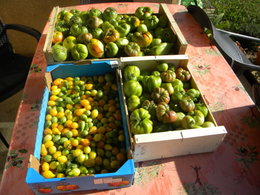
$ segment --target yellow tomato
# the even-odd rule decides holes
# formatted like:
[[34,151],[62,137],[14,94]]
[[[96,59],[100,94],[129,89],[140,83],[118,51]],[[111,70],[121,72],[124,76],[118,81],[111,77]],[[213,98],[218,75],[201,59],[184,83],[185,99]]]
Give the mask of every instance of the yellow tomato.
[[80,103],[82,106],[86,106],[90,104],[89,100],[85,99],[84,99],[80,101]]
[[54,101],[58,99],[59,97],[55,95],[51,95],[53,96],[50,96],[50,100]]
[[78,123],[76,122],[72,122],[71,127],[71,128],[76,129],[79,127]]
[[73,105],[69,104],[68,105],[67,103],[66,108],[70,110],[73,108]]
[[52,129],[52,133],[55,135],[57,135],[61,134],[61,131],[57,128],[56,127]]
[[89,84],[85,84],[86,89],[88,90],[92,90],[93,88],[93,84],[91,83],[87,83]]
[[[51,95],[58,95],[60,93],[61,89],[59,88],[55,89],[52,89],[51,91]],[[53,87],[54,87],[54,86],[53,85]]]
[[61,163],[66,163],[68,159],[67,158],[65,155],[62,155],[58,157],[57,160]]
[[52,146],[54,146],[54,145],[53,141],[49,140],[44,143],[44,144],[46,148],[48,148]]
[[47,179],[52,178],[56,177],[55,176],[55,174],[53,174],[53,172],[49,170],[45,171],[44,170],[42,174],[43,176],[43,177]]
[[76,129],[72,129],[71,131],[73,135],[73,137],[77,137],[78,135],[78,130]]
[[52,130],[49,128],[45,128],[44,131],[44,135],[52,134]]
[[51,120],[52,119],[52,115],[48,114],[46,116],[46,120]]
[[57,113],[57,117],[60,118],[64,117],[65,115],[66,114],[62,111],[61,111]]
[[45,162],[43,162],[41,166],[42,170],[44,171],[48,171],[49,169],[49,163]]
[[60,155],[61,157],[61,151],[56,151],[53,155],[53,156],[56,160]]
[[53,83],[55,85],[60,85],[63,81],[63,79],[59,78],[58,78],[54,80]]
[[71,142],[71,145],[75,147],[79,145],[79,140],[75,139],[74,138]]
[[57,111],[56,109],[50,109],[49,114],[52,116],[56,116],[58,112]]
[[48,103],[49,106],[55,106],[56,104],[56,102],[55,101],[49,100]]
[[74,115],[81,116],[83,114],[85,114],[83,113],[87,110],[84,108],[78,108],[80,109],[75,109],[74,113],[76,114]]
[[98,114],[99,113],[97,109],[95,109],[91,111],[91,117],[93,118],[97,118]]
[[42,144],[41,147],[41,155],[44,156],[48,154],[47,150],[44,144]]

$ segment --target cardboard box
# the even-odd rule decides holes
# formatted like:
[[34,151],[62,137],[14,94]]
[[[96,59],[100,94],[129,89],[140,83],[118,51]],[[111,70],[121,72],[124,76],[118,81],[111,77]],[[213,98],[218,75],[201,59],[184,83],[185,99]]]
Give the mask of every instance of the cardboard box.
[[[173,34],[175,34],[177,38],[174,46],[171,52],[171,55],[176,54],[183,54],[186,52],[187,46],[188,45],[186,40],[176,22],[169,10],[167,6],[167,4],[161,3],[159,8],[159,12],[154,14],[157,15],[165,15],[169,22],[169,26],[167,26],[171,28]],[[68,10],[73,9],[69,7],[65,7],[61,8],[58,6],[53,8],[52,15],[50,19],[49,27],[46,38],[43,50],[44,53],[47,61],[47,64],[59,64],[62,62],[55,62],[52,55],[52,40],[55,29],[55,25],[57,20],[57,16],[59,12],[65,9]],[[88,59],[77,61],[65,61],[61,63],[83,63],[91,61],[96,61],[96,59],[90,59],[86,58]],[[106,58],[106,60],[115,60],[119,58],[117,58]],[[132,15],[135,13],[119,13],[121,14],[125,14]],[[105,59],[100,59],[103,60]]]
[[[207,120],[213,122],[216,127],[206,128],[192,129],[178,130],[162,132],[155,133],[134,135],[130,132],[129,117],[129,113],[126,104],[126,98],[122,90],[123,95],[125,104],[126,116],[128,127],[128,131],[131,142],[132,152],[133,158],[135,162],[144,161],[169,157],[214,151],[219,145],[223,141],[224,137],[227,132],[224,126],[218,126],[210,110],[208,116]],[[121,58],[121,62],[120,67],[122,69],[127,65],[136,65],[142,70],[148,71],[155,70],[156,64],[159,62],[165,62],[184,67],[188,69],[188,57],[185,55],[174,55],[169,57],[163,56],[149,57],[132,58],[134,57]],[[198,89],[195,81],[192,77],[191,82],[193,88]],[[120,75],[122,88],[123,91],[123,86],[122,72]],[[203,95],[201,95],[204,103]]]
[[[43,136],[44,127],[47,105],[49,97],[49,90],[46,86],[43,97],[42,102],[39,119],[37,132],[35,145],[34,154],[30,156],[27,174],[26,177],[26,182],[31,188],[35,194],[48,193],[50,194],[61,193],[76,191],[91,190],[97,190],[112,189],[126,187],[130,186],[133,182],[134,172],[134,163],[133,159],[127,159],[126,161],[116,172],[100,174],[96,174],[91,176],[69,177],[46,179],[40,175],[39,171],[40,165],[39,158],[40,160],[40,153]],[[73,77],[80,76],[91,76],[100,75],[104,74],[108,72],[118,72],[117,67],[119,62],[113,61],[104,61],[102,62],[94,62],[90,64],[81,65],[61,64],[56,65],[47,67],[46,80],[48,85],[53,80],[57,78],[64,78],[69,76]],[[125,139],[126,150],[130,148],[129,139],[126,127],[126,123],[124,117],[122,121],[124,127]],[[117,90],[119,91],[119,97],[121,105],[121,112],[124,113],[124,108],[121,95],[121,90]],[[120,89],[120,85],[118,81],[118,86]]]

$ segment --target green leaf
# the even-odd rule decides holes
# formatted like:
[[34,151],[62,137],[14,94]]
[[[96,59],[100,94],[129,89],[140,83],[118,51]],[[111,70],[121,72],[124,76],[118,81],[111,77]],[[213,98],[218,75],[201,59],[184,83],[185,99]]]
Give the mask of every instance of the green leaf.
[[12,166],[12,162],[11,162],[7,164],[5,168],[6,169],[10,168]]
[[12,159],[15,161],[19,161],[22,160],[23,162],[24,158],[25,157],[20,157]]
[[218,24],[223,18],[224,14],[225,13],[220,13],[222,14],[217,15],[213,22],[214,25]]
[[26,149],[22,149],[18,150],[20,153],[27,153],[29,151]]

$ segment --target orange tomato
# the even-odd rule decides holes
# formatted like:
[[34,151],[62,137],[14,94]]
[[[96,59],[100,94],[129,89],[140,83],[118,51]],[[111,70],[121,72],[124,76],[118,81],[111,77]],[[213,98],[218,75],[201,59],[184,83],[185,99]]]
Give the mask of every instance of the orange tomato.
[[63,39],[63,33],[58,31],[55,31],[53,35],[53,37],[52,41],[54,44],[62,41]]

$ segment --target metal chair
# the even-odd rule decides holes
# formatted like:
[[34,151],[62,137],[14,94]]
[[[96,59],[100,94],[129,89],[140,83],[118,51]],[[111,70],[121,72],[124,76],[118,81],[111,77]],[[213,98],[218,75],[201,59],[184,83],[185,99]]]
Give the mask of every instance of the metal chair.
[[212,39],[222,54],[233,69],[237,74],[240,74],[247,70],[255,70],[260,71],[260,66],[252,64],[245,55],[240,49],[237,45],[233,39],[240,39],[238,40],[244,39],[250,41],[260,42],[260,39],[253,37],[218,29],[213,25],[208,16],[201,7],[191,5],[187,8],[189,12],[193,17],[200,25],[201,27],[206,28],[210,30],[212,34]]
[[[11,43],[8,38],[7,34],[7,30],[14,30],[22,32],[30,35],[39,41],[41,33],[34,29],[30,27],[24,25],[18,24],[4,24],[0,17],[0,102],[1,102],[12,96],[18,92],[18,91],[22,90],[25,84],[30,67],[32,59],[32,57],[28,57],[15,53]],[[8,148],[8,144],[4,137],[0,131],[0,138]]]

